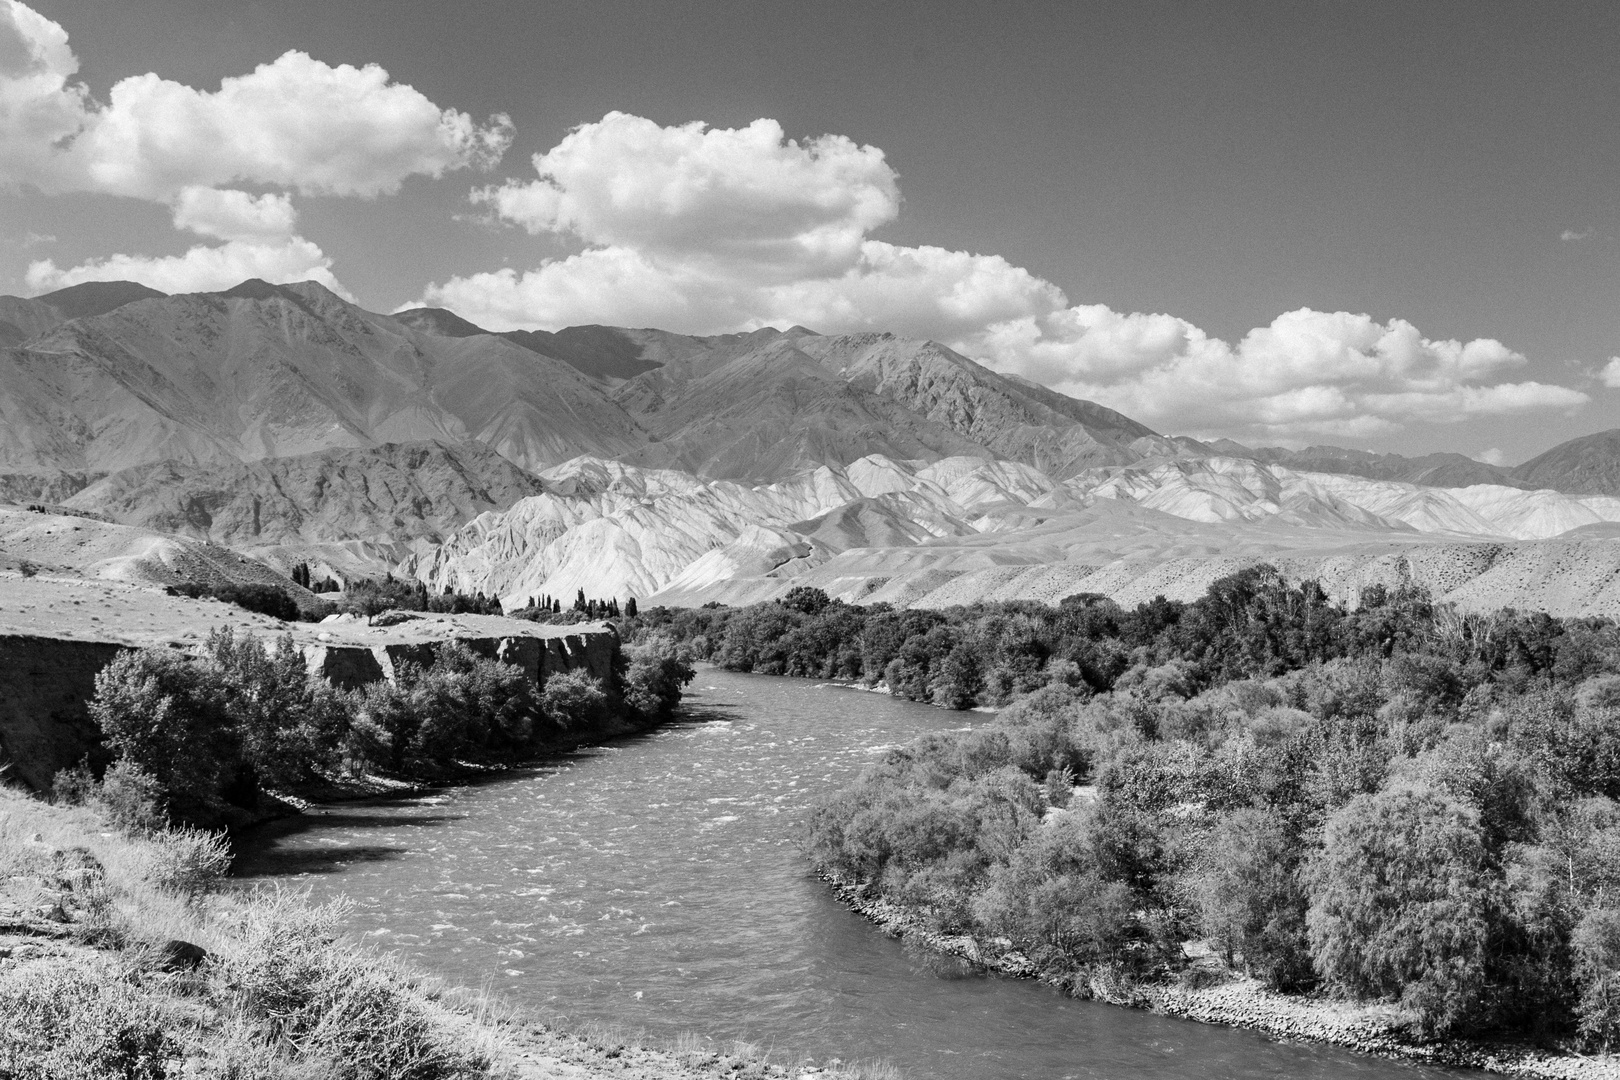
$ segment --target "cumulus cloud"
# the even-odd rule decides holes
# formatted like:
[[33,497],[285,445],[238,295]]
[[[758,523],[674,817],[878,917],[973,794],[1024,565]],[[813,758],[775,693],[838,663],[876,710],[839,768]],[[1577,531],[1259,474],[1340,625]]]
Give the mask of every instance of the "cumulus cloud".
[[857,256],[867,232],[897,216],[900,200],[897,177],[879,150],[832,134],[801,142],[786,138],[778,122],[763,118],[741,129],[708,129],[701,122],[665,128],[643,118],[612,111],[599,122],[578,127],[551,150],[532,158],[539,179],[476,191],[473,201],[488,204],[498,216],[535,232],[570,233],[595,246],[621,246],[687,263],[706,258],[784,279],[841,271]]
[[[421,302],[442,305],[494,329],[551,328],[581,323],[657,326],[703,334],[799,323],[828,332],[879,330],[936,338],[994,367],[1112,406],[1166,431],[1284,439],[1311,434],[1367,438],[1413,423],[1578,408],[1588,395],[1565,387],[1507,378],[1527,364],[1523,356],[1494,340],[1429,339],[1408,322],[1345,312],[1293,311],[1229,344],[1170,314],[1120,313],[1102,305],[1072,304],[1059,287],[998,256],[888,243],[868,235],[897,216],[901,203],[897,177],[880,150],[836,136],[790,140],[775,121],[759,120],[741,129],[713,129],[698,122],[670,127],[612,112],[599,122],[582,125],[533,162],[538,177],[473,191],[473,202],[525,230],[575,237],[583,250],[524,271],[508,269],[459,277],[428,287]],[[1620,358],[1610,365],[1620,386]]]
[[[33,263],[26,278],[35,289],[122,276],[169,292],[223,288],[255,275],[275,282],[310,278],[343,292],[330,271],[331,262],[315,243],[294,234],[297,216],[288,193],[370,198],[394,192],[410,176],[438,177],[454,169],[490,166],[503,155],[513,137],[509,118],[500,114],[479,125],[466,113],[442,108],[377,66],[330,65],[294,50],[241,76],[225,78],[217,91],[198,90],[151,73],[120,79],[101,103],[75,77],[80,67],[63,28],[17,0],[0,0],[0,190],[31,186],[45,193],[88,192],[151,200],[171,207],[176,228],[226,242],[166,258],[119,254],[62,270],[49,260]],[[258,196],[232,188],[235,183],[282,189]]]
[[492,164],[509,146],[512,125],[504,115],[479,126],[468,114],[438,107],[413,87],[393,82],[381,66],[330,65],[293,50],[245,75],[223,79],[218,91],[199,90],[149,73],[126,78],[113,85],[105,103],[97,102],[75,77],[79,66],[62,27],[15,0],[0,0],[0,185],[33,185],[47,192],[94,191],[169,203],[185,188],[243,183],[275,186],[305,194],[368,196],[394,192],[408,175],[439,176],[451,169]]
[[290,199],[286,195],[267,194],[256,197],[242,191],[189,186],[180,192],[174,205],[173,220],[175,227],[218,239],[250,241],[290,237],[294,232],[297,216]]
[[1574,242],[1584,240],[1593,235],[1593,230],[1589,228],[1587,229],[1578,231],[1570,229],[1566,229],[1561,232],[1560,237],[1561,241],[1566,242]]
[[1172,430],[1208,434],[1239,432],[1282,439],[1314,432],[1358,439],[1387,434],[1410,422],[1447,422],[1465,418],[1578,408],[1589,399],[1581,391],[1532,381],[1493,382],[1526,364],[1526,358],[1494,340],[1430,340],[1403,319],[1382,323],[1364,314],[1299,309],[1253,330],[1235,345],[1210,337],[1191,324],[1164,315],[1120,315],[1105,308],[1079,307],[992,327],[963,343],[999,368],[1026,374],[1075,396],[1100,400],[1149,424]]
[[1475,459],[1484,463],[1495,466],[1503,466],[1506,462],[1506,455],[1501,449],[1492,447],[1482,450],[1475,455]]
[[1603,386],[1609,389],[1620,389],[1620,355],[1611,358],[1601,370],[1598,377]]
[[27,268],[25,280],[32,291],[40,293],[90,281],[133,280],[167,293],[205,292],[226,290],[252,277],[275,283],[315,280],[347,299],[354,299],[330,271],[332,261],[315,243],[298,236],[266,240],[231,240],[219,246],[197,245],[178,256],[156,257],[119,254],[63,269],[50,260],[35,261]]

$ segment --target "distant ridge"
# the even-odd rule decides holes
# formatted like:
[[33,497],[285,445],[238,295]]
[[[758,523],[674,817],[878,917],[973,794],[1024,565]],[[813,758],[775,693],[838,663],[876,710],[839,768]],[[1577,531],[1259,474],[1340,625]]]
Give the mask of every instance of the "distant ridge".
[[55,308],[66,319],[84,318],[103,315],[127,304],[145,299],[166,297],[167,294],[132,281],[93,281],[72,286],[33,298]]
[[486,330],[446,309],[422,307],[398,312],[392,317],[424,333],[456,338],[485,334],[501,337],[539,354],[563,360],[582,372],[598,379],[628,379],[660,367],[659,363],[643,357],[644,346],[623,330],[597,325],[569,327],[556,332],[538,331],[512,331],[497,333]]
[[1278,447],[1250,448],[1223,438],[1207,444],[1209,449],[1225,456],[1244,457],[1269,464],[1277,464],[1299,471],[1333,473],[1440,487],[1464,487],[1480,484],[1494,484],[1512,487],[1535,486],[1522,483],[1511,470],[1485,463],[1458,453],[1436,453],[1414,457],[1317,445],[1294,451]]
[[394,319],[422,332],[452,338],[467,337],[490,333],[447,309],[423,307],[397,312],[393,315]]
[[1526,486],[1551,488],[1577,494],[1620,496],[1620,429],[1611,429],[1563,442],[1512,470],[1513,477]]

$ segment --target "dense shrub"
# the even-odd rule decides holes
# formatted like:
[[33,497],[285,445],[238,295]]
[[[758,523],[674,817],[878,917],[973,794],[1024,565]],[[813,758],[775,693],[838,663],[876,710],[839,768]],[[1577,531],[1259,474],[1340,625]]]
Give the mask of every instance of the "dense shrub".
[[607,717],[610,704],[608,695],[601,682],[582,669],[576,669],[551,676],[545,682],[540,699],[540,710],[549,721],[566,731],[588,730],[603,723]]
[[[1005,705],[994,719],[893,750],[811,813],[806,842],[815,861],[951,930],[1009,944],[1073,988],[1171,976],[1186,963],[1182,943],[1202,939],[1226,963],[1278,988],[1396,1001],[1417,1031],[1434,1034],[1490,1028],[1578,1036],[1595,1048],[1620,1041],[1620,629],[1607,620],[1455,612],[1416,589],[1366,589],[1354,609],[1333,603],[1310,582],[1295,586],[1264,566],[1216,582],[1207,597],[1187,605],[1160,599],[1127,612],[1100,596],[1071,596],[1054,609],[1019,603],[915,613],[828,603],[813,615],[778,603],[733,611],[643,612],[627,633],[666,636],[724,664],[821,675],[835,662],[899,695],[950,707]],[[774,642],[759,630],[786,626]]]
[[170,1075],[167,1064],[182,1048],[169,1032],[179,1027],[176,1016],[168,1015],[129,981],[112,972],[115,961],[100,958],[87,965],[83,960],[66,958],[47,962],[42,966],[14,966],[0,973],[0,1014],[7,1021],[0,1025],[0,1076],[22,1080],[64,1080],[68,1078],[117,1078],[121,1080],[161,1080]]
[[631,647],[629,664],[624,677],[624,699],[626,707],[644,718],[668,719],[681,700],[682,692],[695,676],[694,669],[681,651],[662,642]]
[[303,782],[342,771],[379,771],[405,777],[441,777],[471,762],[499,763],[520,760],[563,732],[584,733],[603,726],[621,707],[643,723],[669,718],[693,672],[684,652],[666,643],[638,646],[606,686],[582,670],[552,675],[541,692],[521,667],[477,654],[456,641],[435,647],[429,664],[396,663],[392,677],[350,692],[339,692],[308,672],[303,656],[286,636],[270,646],[224,628],[211,633],[200,656],[165,649],[123,652],[98,675],[91,710],[115,759],[99,782],[85,765],[59,774],[55,787],[59,802],[97,804],[128,832],[148,831],[172,820],[200,824],[229,823],[236,808],[255,808],[263,789],[285,791]]
[[395,773],[431,775],[468,756],[517,755],[532,747],[541,707],[532,683],[520,668],[474,654],[457,642],[439,648],[432,664],[425,667],[404,661],[396,666],[394,679],[370,683],[355,698],[355,713],[346,748],[350,760]]
[[1398,998],[1432,1031],[1446,1032],[1481,1014],[1491,925],[1502,898],[1487,863],[1484,836],[1475,810],[1429,787],[1403,784],[1373,795],[1359,795],[1329,819],[1322,850],[1313,869],[1313,897],[1308,921],[1312,952],[1318,970],[1328,987],[1362,998]]
[[301,616],[298,604],[285,589],[271,585],[247,584],[229,584],[210,586],[189,583],[168,587],[167,591],[172,595],[186,596],[192,598],[211,597],[247,610],[285,621],[295,621]]
[[221,804],[223,790],[235,777],[242,743],[228,711],[223,682],[209,662],[167,650],[137,650],[121,654],[95,676],[96,695],[89,708],[110,750],[122,760],[150,775],[185,816],[203,816]]

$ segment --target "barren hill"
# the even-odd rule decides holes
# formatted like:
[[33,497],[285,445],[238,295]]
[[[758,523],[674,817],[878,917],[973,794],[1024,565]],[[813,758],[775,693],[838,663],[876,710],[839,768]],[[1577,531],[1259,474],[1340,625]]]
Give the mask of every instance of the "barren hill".
[[1513,478],[1528,486],[1545,487],[1581,494],[1620,496],[1620,429],[1612,429],[1564,442],[1512,470]]
[[197,464],[257,459],[412,440],[484,443],[520,464],[538,468],[585,452],[620,454],[645,442],[637,424],[593,382],[568,365],[489,334],[455,338],[421,332],[395,320],[363,311],[312,282],[279,287],[252,280],[224,293],[146,298],[98,315],[70,320],[0,354],[0,467],[12,472],[45,468],[109,471],[168,459]]
[[383,574],[413,551],[439,543],[462,524],[487,511],[506,509],[520,499],[546,490],[540,480],[484,446],[424,442],[325,451],[296,457],[200,465],[168,461],[136,466],[105,477],[66,500],[68,507],[98,512],[122,523],[226,545],[287,571],[296,562],[313,561],[324,575]]

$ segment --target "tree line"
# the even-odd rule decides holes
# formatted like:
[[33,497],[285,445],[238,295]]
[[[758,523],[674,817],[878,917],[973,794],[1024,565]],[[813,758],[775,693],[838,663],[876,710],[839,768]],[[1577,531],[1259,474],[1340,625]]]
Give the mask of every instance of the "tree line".
[[437,647],[430,664],[398,662],[393,677],[345,692],[312,673],[289,635],[269,644],[226,627],[213,630],[199,656],[163,648],[122,652],[97,675],[90,709],[111,759],[97,777],[87,763],[58,776],[56,788],[69,801],[97,800],[124,821],[219,825],[256,806],[263,791],[289,792],[321,779],[373,775],[425,780],[454,775],[469,765],[497,765],[526,760],[551,745],[590,734],[617,718],[642,726],[669,719],[694,673],[678,651],[651,644],[627,648],[605,682],[580,669],[557,673],[537,686],[521,668],[478,654],[460,642]]
[[814,812],[807,837],[813,859],[911,910],[940,930],[1004,943],[1081,994],[1141,981],[1193,978],[1183,943],[1206,941],[1226,971],[1248,973],[1277,989],[1397,1002],[1419,1036],[1514,1031],[1608,1047],[1620,1039],[1620,636],[1615,621],[1518,612],[1462,613],[1416,588],[1367,588],[1353,608],[1333,602],[1315,582],[1290,583],[1271,566],[1256,566],[1219,580],[1192,604],[1158,599],[1129,610],[1095,594],[1069,597],[1056,607],[1018,602],[919,612],[841,604],[812,589],[796,589],[780,601],[735,609],[649,610],[624,624],[627,634],[676,642],[729,669],[884,683],[893,694],[950,708],[999,707],[994,720],[895,749]]

